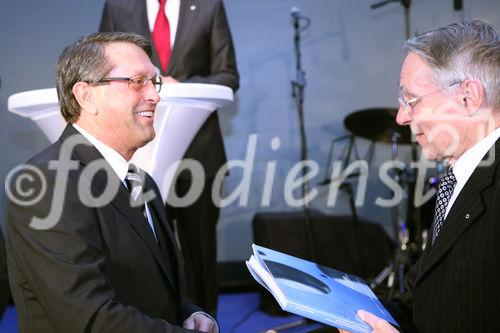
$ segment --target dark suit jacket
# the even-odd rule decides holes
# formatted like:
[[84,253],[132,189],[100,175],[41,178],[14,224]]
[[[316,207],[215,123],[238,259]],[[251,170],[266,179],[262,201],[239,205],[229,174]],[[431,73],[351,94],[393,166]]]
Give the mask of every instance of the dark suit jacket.
[[[167,72],[162,74],[170,76],[182,82],[218,84],[227,86],[236,91],[239,86],[239,76],[236,65],[235,53],[232,39],[222,0],[181,0],[181,4],[175,42],[168,67]],[[138,33],[152,41],[148,23],[145,0],[107,0],[105,4],[99,30],[104,31],[125,31]],[[213,112],[197,134],[187,151],[184,157],[197,160],[203,165],[208,176],[213,176],[226,161],[226,157],[217,113]],[[160,68],[156,51],[154,49],[153,62]]]
[[5,243],[2,230],[3,226],[0,230],[0,319],[3,314],[9,303],[10,297],[10,290],[8,281],[7,264],[6,260]]
[[[151,230],[140,209],[130,205],[130,194],[100,153],[71,126],[67,126],[58,141],[27,163],[39,169],[47,181],[46,192],[38,202],[25,206],[9,201],[6,238],[10,284],[17,309],[20,332],[188,332],[179,326],[191,313],[201,310],[186,300],[182,263],[166,218],[163,204],[156,186],[150,177],[146,178],[145,188],[155,190],[156,198],[148,204],[161,231],[160,247],[153,237]],[[45,218],[57,204],[62,205],[62,213],[55,226],[46,230],[36,230],[29,225],[33,217]],[[70,169],[68,178],[59,182],[66,169],[58,177],[49,163],[65,153],[72,158],[74,166],[65,165]],[[89,204],[83,203],[78,188],[91,190],[93,197],[102,197],[109,202],[102,206],[94,199]],[[88,144],[77,145],[71,152],[64,144],[68,138],[76,136]],[[103,167],[95,175],[87,173],[97,161],[103,161]],[[41,189],[41,182],[35,181],[22,183],[31,188]],[[65,188],[64,197],[53,200],[57,189]],[[111,194],[104,191],[112,184],[118,190]]]
[[413,297],[413,322],[421,333],[499,332],[498,319],[500,314],[500,147],[500,140],[495,143],[495,159],[491,166],[476,168],[454,203],[445,221],[442,229],[434,245],[428,248],[407,276],[407,281]]

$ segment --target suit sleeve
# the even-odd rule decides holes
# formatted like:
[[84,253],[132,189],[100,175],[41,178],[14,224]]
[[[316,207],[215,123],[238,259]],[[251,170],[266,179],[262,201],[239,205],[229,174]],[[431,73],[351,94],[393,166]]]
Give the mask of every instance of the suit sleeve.
[[228,86],[235,92],[239,87],[239,74],[237,69],[235,51],[231,33],[224,6],[222,1],[217,1],[212,22],[210,34],[210,74],[206,76],[200,76],[198,75],[190,77],[182,82],[217,84]]
[[[51,193],[45,195],[38,203],[28,206],[22,206],[10,201],[8,211],[6,239],[8,251],[9,272],[13,285],[13,293],[18,292],[18,298],[28,302],[36,302],[40,308],[32,310],[44,311],[59,332],[143,332],[184,333],[193,331],[174,326],[161,319],[149,317],[134,307],[116,301],[113,287],[104,274],[106,246],[102,238],[98,221],[98,210],[85,206],[78,197],[76,180],[68,180],[64,197],[60,203],[63,207],[60,217],[52,228],[44,230],[32,229],[29,224],[34,216],[42,218],[48,216],[51,209],[58,204]],[[47,184],[55,184],[54,175],[46,172]],[[22,318],[24,310],[20,314],[19,323],[26,323],[26,318]],[[16,304],[28,308],[27,304]]]
[[115,27],[111,10],[110,5],[107,1],[106,1],[104,5],[100,24],[99,28],[99,32],[102,32],[115,31]]

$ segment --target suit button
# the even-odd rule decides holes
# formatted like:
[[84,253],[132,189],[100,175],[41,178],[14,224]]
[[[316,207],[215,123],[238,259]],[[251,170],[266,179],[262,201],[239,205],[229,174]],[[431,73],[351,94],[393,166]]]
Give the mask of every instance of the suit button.
[[466,218],[467,220],[470,218],[470,214],[467,213],[465,216],[465,220]]

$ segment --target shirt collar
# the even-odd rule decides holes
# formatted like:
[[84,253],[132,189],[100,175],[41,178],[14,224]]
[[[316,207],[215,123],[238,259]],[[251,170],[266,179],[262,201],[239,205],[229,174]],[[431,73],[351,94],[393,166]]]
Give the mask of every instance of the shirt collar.
[[454,175],[455,175],[457,181],[457,185],[459,188],[463,187],[472,174],[473,172],[482,160],[488,151],[494,144],[500,136],[500,128],[498,128],[491,133],[464,153],[452,166]]
[[[165,4],[165,13],[167,17],[169,24],[170,30],[170,34],[171,48],[173,48],[175,40],[180,13],[181,0],[168,0]],[[160,6],[158,0],[146,0],[146,6],[148,22],[149,27],[151,32],[153,32],[156,19]]]
[[76,124],[72,124],[75,129],[84,136],[87,140],[91,142],[94,146],[102,155],[106,161],[110,164],[112,168],[119,178],[120,180],[124,180],[128,171],[128,164],[127,160],[115,150],[103,143],[85,130]]

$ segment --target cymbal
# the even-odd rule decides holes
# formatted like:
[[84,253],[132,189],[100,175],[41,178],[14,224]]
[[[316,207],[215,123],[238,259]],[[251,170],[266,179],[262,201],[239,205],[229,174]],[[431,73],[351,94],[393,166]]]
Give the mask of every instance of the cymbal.
[[353,134],[370,140],[385,143],[392,143],[393,132],[399,134],[397,141],[397,143],[404,144],[411,144],[411,132],[409,126],[401,126],[396,123],[396,119],[397,109],[389,108],[370,108],[353,112],[344,119],[344,126]]

